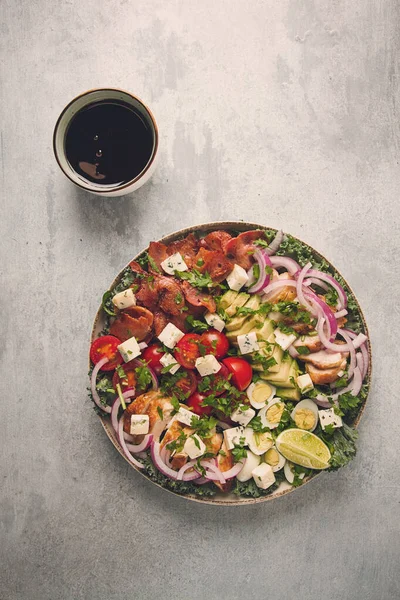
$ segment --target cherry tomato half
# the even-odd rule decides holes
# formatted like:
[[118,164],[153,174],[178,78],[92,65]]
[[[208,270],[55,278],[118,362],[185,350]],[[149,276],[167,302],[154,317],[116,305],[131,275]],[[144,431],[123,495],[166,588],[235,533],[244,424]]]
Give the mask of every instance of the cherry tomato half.
[[102,359],[107,357],[110,361],[101,367],[102,371],[113,371],[117,366],[123,362],[122,356],[120,354],[117,347],[122,343],[118,338],[110,335],[106,335],[95,339],[92,344],[90,350],[90,358],[93,363],[96,364]]
[[[126,363],[120,369],[116,370],[113,376],[112,381],[113,387],[116,391],[116,385],[120,384],[122,392],[129,390],[136,387],[136,382],[135,369],[137,366],[137,361],[133,360]],[[121,377],[120,374],[123,375],[123,372],[125,375]]]
[[223,363],[228,369],[232,375],[231,382],[241,391],[247,388],[251,382],[253,372],[252,368],[249,363],[245,360],[239,357],[230,357],[223,359]]
[[204,390],[199,392],[205,396],[212,394],[216,396],[219,396],[225,393],[226,390],[223,387],[223,383],[229,381],[230,372],[224,364],[220,363],[221,364],[221,368],[216,374],[212,374],[204,378],[200,376],[197,377],[197,379],[199,390]]
[[218,359],[223,358],[227,353],[229,349],[229,343],[228,339],[226,335],[214,329],[210,329],[201,335],[201,342],[206,348],[206,353],[214,355]]
[[196,392],[190,396],[187,401],[187,405],[191,407],[194,413],[200,416],[203,415],[210,415],[212,410],[212,406],[203,406],[203,401],[206,397],[205,395],[198,393],[200,392]]
[[175,358],[179,364],[188,369],[195,369],[195,363],[197,359],[201,356],[199,345],[202,343],[201,336],[197,334],[189,333],[190,334],[185,334],[182,338],[177,344],[173,353]]
[[142,353],[142,357],[146,362],[151,369],[158,375],[160,375],[163,368],[163,366],[160,362],[160,358],[163,356],[164,352],[160,344],[152,344],[146,348]]
[[182,370],[180,369],[177,373],[181,375],[180,379],[176,381],[175,386],[184,393],[187,397],[192,395],[196,391],[197,387],[197,380],[195,375],[192,371],[186,370]]

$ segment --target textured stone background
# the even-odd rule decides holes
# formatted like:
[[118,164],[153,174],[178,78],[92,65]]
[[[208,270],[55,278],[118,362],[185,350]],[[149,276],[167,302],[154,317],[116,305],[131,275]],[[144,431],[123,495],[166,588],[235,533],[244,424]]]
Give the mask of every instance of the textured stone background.
[[[399,472],[400,432],[398,407],[399,235],[399,10],[397,0],[311,0],[95,1],[1,0],[1,75],[0,98],[1,148],[1,377],[0,597],[5,600],[229,599],[300,598],[339,600],[390,600],[399,598]],[[289,497],[259,506],[228,509],[193,504],[159,490],[139,477],[112,448],[86,398],[86,360],[91,322],[104,289],[130,257],[157,237],[184,226],[218,219],[244,219],[286,229],[318,248],[332,260],[356,289],[370,327],[374,356],[373,390],[360,430],[359,454],[353,464],[336,474],[327,474]],[[114,200],[98,199],[73,188],[55,165],[51,147],[52,129],[60,110],[74,95],[94,86],[126,87],[148,101],[159,121],[162,146],[159,167],[151,182],[133,196]]]

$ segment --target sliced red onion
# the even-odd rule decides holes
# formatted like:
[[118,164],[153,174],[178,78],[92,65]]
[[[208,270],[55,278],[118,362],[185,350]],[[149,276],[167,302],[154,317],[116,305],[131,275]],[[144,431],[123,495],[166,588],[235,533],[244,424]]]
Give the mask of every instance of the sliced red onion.
[[363,356],[361,352],[357,352],[356,355],[356,360],[358,369],[359,368],[362,377],[363,379],[364,367],[364,363]]
[[349,335],[353,342],[353,344],[356,349],[361,348],[361,346],[365,344],[368,340],[367,336],[365,334],[361,333],[357,334],[354,332],[348,329],[338,329],[339,332],[343,331]]
[[287,286],[296,288],[296,282],[292,280],[288,279],[287,280],[285,279],[286,280],[281,280],[270,283],[265,289],[264,287],[264,299],[268,300],[268,298],[272,292],[276,291],[276,290]]
[[206,473],[205,477],[210,480],[217,481],[218,481],[222,484],[226,483],[226,480],[223,473],[222,472],[215,464],[210,461],[203,461],[200,463],[202,467],[206,469]]
[[[359,368],[355,367],[352,380],[349,385],[334,394],[329,395],[333,402],[337,403],[339,396],[348,392],[350,392],[353,396],[357,396],[361,389],[362,385],[362,376]],[[328,396],[322,395],[324,394],[320,394],[315,398],[312,399],[320,406],[328,408],[332,406],[332,402],[328,402]]]
[[130,452],[124,439],[123,432],[123,415],[119,420],[117,436],[119,444],[120,444],[123,451],[128,460],[135,466],[140,469],[144,468],[144,465],[137,460]]
[[153,435],[152,434],[148,434],[144,436],[144,438],[141,443],[137,444],[127,444],[127,448],[128,448],[130,452],[135,453],[133,454],[141,453],[148,449],[153,439]]
[[140,342],[138,345],[140,350],[142,350],[148,347],[148,344],[144,342]]
[[106,413],[111,414],[111,407],[107,405],[102,404],[101,400],[96,388],[97,375],[100,370],[109,360],[107,357],[103,357],[94,367],[91,376],[91,391],[93,399],[95,403],[100,409]]
[[276,252],[279,248],[283,240],[284,236],[283,230],[279,230],[276,235],[265,251],[270,256],[276,253]]
[[343,309],[335,313],[334,314],[335,318],[338,319],[342,317],[343,317],[348,314],[348,311],[345,309]]
[[296,287],[297,297],[300,303],[310,312],[315,315],[316,313],[315,308],[311,305],[307,301],[303,293],[303,281],[306,275],[311,268],[311,264],[309,261],[300,272],[297,279]]
[[204,477],[201,477],[197,479],[192,482],[196,484],[197,485],[202,485],[206,483],[209,483],[209,481],[208,479]]
[[221,429],[225,430],[231,428],[231,425],[220,420],[218,421],[217,421],[216,425],[218,425]]
[[[196,465],[196,460],[191,460],[180,468],[177,475],[177,479],[178,481],[182,480],[184,475],[186,471],[192,468]],[[187,473],[185,479],[185,481],[191,481],[199,478],[198,472],[194,471],[192,472],[194,473]]]
[[268,255],[265,250],[260,249],[256,249],[253,255],[259,267],[259,277],[256,283],[246,290],[250,293],[257,293],[261,292],[264,288],[268,286],[270,279],[270,275],[266,273],[266,267],[269,266],[271,267],[271,262]]
[[138,359],[134,359],[133,364],[137,367],[147,367],[148,370],[151,376],[153,389],[155,391],[159,390],[158,389],[158,380],[156,375],[152,368],[148,366],[146,362],[142,360]]
[[[318,321],[316,328],[319,336],[322,343],[327,349],[332,351],[341,353],[349,351],[350,353],[351,348],[355,349],[354,341],[350,341],[350,344],[347,343],[343,344],[336,344],[330,341],[325,334],[324,329],[325,318],[321,315]],[[341,334],[342,330],[339,328],[337,333]]]
[[336,320],[333,312],[331,309],[324,301],[311,291],[305,292],[305,297],[310,300],[314,307],[314,315],[319,316],[321,310],[326,319],[327,326],[329,327],[329,332],[328,336],[330,340],[335,337],[338,329]]
[[226,480],[232,479],[232,478],[237,476],[243,468],[244,464],[244,462],[243,461],[239,461],[229,470],[228,471],[224,471],[223,474]]
[[329,291],[329,286],[322,281],[315,278],[310,277],[306,276],[308,277],[304,280],[303,285],[309,285],[313,284],[316,285],[322,289],[326,291]]
[[315,398],[312,398],[313,402],[322,408],[331,408],[333,404],[332,403],[328,401],[327,396],[326,396],[322,394],[318,394]]
[[313,269],[309,269],[308,276],[324,281],[331,285],[335,290],[337,292],[340,306],[340,308],[347,308],[347,297],[345,292],[342,286],[336,281],[334,277],[326,273]]
[[343,330],[341,330],[340,333],[341,337],[342,336],[346,343],[349,347],[350,356],[350,360],[348,372],[348,378],[349,382],[352,377],[357,363],[356,356],[356,352],[351,339],[349,335]]
[[296,359],[300,356],[299,354],[293,345],[291,345],[290,347],[289,345],[288,351],[291,357]]
[[302,269],[301,268],[296,261],[295,262],[292,258],[280,256],[270,256],[270,260],[272,267],[276,269],[281,267],[286,269],[289,273],[289,274],[293,275]]
[[[166,464],[164,462],[161,458],[160,453],[160,443],[153,440],[151,446],[151,454],[152,460],[154,464],[160,472],[171,479],[176,480],[178,476],[178,472],[173,469]],[[197,473],[184,473],[182,477],[182,481],[192,481],[199,477]]]
[[[121,403],[119,396],[117,396],[114,401],[112,406],[111,415],[111,423],[117,435],[118,433],[118,429],[119,425],[118,418],[118,413]],[[135,390],[128,390],[122,394],[123,398],[126,400],[132,397],[136,394]],[[124,440],[125,439],[125,431],[124,434]]]

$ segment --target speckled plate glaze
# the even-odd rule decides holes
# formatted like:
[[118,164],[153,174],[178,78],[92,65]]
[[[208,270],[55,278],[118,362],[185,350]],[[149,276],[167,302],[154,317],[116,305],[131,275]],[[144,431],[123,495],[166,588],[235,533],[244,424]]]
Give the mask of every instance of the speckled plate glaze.
[[[201,503],[223,506],[234,506],[256,504],[272,500],[301,489],[304,485],[323,473],[318,471],[306,478],[301,486],[294,488],[286,483],[281,483],[279,487],[269,495],[258,498],[241,498],[232,493],[228,494],[218,493],[213,497],[202,498],[192,494],[183,495],[164,488],[130,463],[124,455],[115,435],[109,416],[98,416],[108,437],[119,453],[130,465],[134,469],[145,478],[165,491],[189,500]],[[180,230],[163,237],[158,241],[168,244],[193,232],[206,234],[217,229],[233,230],[242,232],[253,229],[275,229],[265,225],[233,221],[231,222],[215,222],[198,225]],[[92,330],[91,340],[95,339],[104,326],[104,314],[100,305],[96,315]],[[340,276],[341,274],[331,262],[313,248],[301,240],[297,240],[310,248],[316,257],[325,259]],[[367,325],[359,303],[347,281],[343,278],[356,300],[362,319],[366,334],[369,338]],[[369,341],[369,368],[365,383],[370,387],[372,365],[370,343]],[[353,425],[357,428],[365,408],[367,398],[362,405]],[[111,289],[118,284],[125,266],[108,288]],[[136,255],[130,260],[137,260],[146,249]]]

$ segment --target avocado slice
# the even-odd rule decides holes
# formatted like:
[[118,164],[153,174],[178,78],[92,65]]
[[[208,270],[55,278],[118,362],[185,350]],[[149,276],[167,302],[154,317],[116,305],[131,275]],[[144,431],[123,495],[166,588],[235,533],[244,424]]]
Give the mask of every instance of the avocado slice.
[[267,318],[265,318],[263,325],[261,328],[256,330],[257,338],[258,341],[263,340],[268,340],[274,330],[274,327],[271,320]]
[[226,291],[221,297],[219,301],[219,304],[222,309],[226,311],[233,303],[237,297],[239,292],[231,290]]
[[[233,317],[226,325],[226,330],[229,331],[239,330],[242,326],[246,319],[248,319],[248,316],[244,315],[243,316]],[[258,310],[260,303],[260,296],[254,295],[244,303],[244,307],[254,310]],[[243,295],[248,296],[247,293]],[[235,313],[237,308],[235,307]],[[235,335],[241,335],[240,334]]]
[[233,318],[235,314],[237,309],[247,304],[245,303],[250,299],[250,295],[246,293],[242,292],[238,292],[236,297],[231,303],[225,310],[228,316]]
[[[268,358],[274,358],[277,363],[269,368],[268,373],[278,373],[280,369],[282,360],[283,354],[281,347],[273,342],[268,341],[268,342],[261,341],[259,344],[260,348],[259,353]],[[253,363],[253,369],[257,371],[263,371],[263,368],[261,364]]]
[[291,379],[297,377],[299,369],[295,360],[291,359],[289,360],[282,360],[279,371],[275,373],[261,373],[260,376],[263,379],[272,383],[278,387],[283,388],[289,388],[296,389],[295,385]]
[[283,399],[288,400],[292,400],[299,401],[301,397],[300,389],[296,388],[293,389],[289,388],[278,388],[277,386],[276,391],[276,396]]

